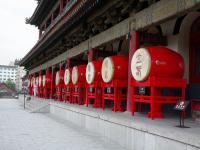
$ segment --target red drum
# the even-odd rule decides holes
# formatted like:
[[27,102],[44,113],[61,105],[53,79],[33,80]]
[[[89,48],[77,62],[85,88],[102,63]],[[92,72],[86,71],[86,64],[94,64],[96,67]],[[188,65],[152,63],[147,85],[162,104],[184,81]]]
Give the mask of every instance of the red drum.
[[144,48],[141,48],[136,51],[133,56],[131,62],[131,69],[132,75],[136,81],[140,81],[140,82],[145,80],[149,77],[151,76],[156,77],[178,78],[182,78],[184,73],[184,61],[182,56],[176,52],[167,48],[163,47],[148,47]]
[[35,84],[35,77],[32,77],[31,80],[31,86],[32,88]]
[[35,80],[35,85],[38,86],[39,84],[39,77],[36,77]]
[[71,80],[71,69],[66,69],[65,72],[64,77],[64,81],[65,85],[66,85],[70,84]]
[[91,84],[95,81],[100,81],[102,80],[101,76],[101,72],[102,60],[98,60],[96,61],[90,62],[87,64],[86,71],[86,80],[88,84]]
[[108,83],[115,79],[124,80],[124,79],[127,80],[128,74],[128,56],[112,56],[110,57],[106,57],[103,61],[101,69],[101,73],[103,81],[106,83]]
[[42,78],[42,86],[45,87],[46,81],[46,75],[43,75]]
[[80,65],[78,66],[74,66],[72,70],[72,82],[75,86],[77,83],[82,83],[86,81],[85,76],[86,69],[86,65]]
[[49,73],[48,71],[46,75],[45,79],[46,77],[45,82],[45,87],[47,88],[51,88],[51,83],[53,79],[52,78],[52,74],[50,70]]
[[56,72],[55,83],[56,86],[59,86],[64,84],[64,70],[61,70]]

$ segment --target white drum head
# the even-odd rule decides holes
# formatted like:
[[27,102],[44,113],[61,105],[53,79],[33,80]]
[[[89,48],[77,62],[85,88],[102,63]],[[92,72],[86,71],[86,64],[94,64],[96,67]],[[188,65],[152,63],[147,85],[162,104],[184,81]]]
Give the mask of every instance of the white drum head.
[[35,81],[34,76],[31,80],[31,86],[34,86],[35,85]]
[[39,86],[43,85],[42,84],[42,76],[39,76]]
[[111,57],[106,57],[103,61],[101,71],[103,81],[107,83],[111,81],[113,79],[114,71],[114,65],[113,61]]
[[28,88],[30,86],[30,82],[31,82],[29,78],[28,83]]
[[46,83],[46,77],[47,76],[43,75],[43,78],[42,83],[44,87]]
[[149,75],[151,67],[151,57],[147,49],[143,48],[141,48],[137,50],[134,54],[131,61],[131,71],[132,75],[136,81],[144,81]]
[[36,86],[40,85],[39,84],[39,77],[36,77]]
[[77,83],[78,79],[78,70],[77,66],[74,66],[72,72],[72,83],[75,84]]
[[56,77],[55,82],[56,86],[59,84],[60,80],[60,71],[57,71],[56,73]]
[[87,65],[86,70],[86,80],[88,84],[89,84],[93,83],[95,75],[95,68],[93,62],[89,62]]
[[68,85],[70,81],[70,71],[71,70],[67,69],[65,71],[64,79],[65,85]]

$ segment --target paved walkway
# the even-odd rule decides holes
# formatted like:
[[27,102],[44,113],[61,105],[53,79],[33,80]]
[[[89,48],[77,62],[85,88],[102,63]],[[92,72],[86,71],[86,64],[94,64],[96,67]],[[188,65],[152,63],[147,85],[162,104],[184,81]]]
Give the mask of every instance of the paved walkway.
[[32,113],[23,110],[23,106],[22,108],[16,100],[4,99],[0,99],[0,150],[123,150],[123,148],[116,144],[106,140],[102,137],[86,131],[87,130],[82,130],[70,123],[59,119],[54,117],[49,114]]

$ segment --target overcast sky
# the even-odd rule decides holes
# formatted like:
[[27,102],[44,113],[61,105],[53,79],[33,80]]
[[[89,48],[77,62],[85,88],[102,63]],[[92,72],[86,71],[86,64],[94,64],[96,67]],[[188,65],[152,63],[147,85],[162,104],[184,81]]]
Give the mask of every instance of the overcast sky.
[[23,58],[33,46],[36,42],[38,39],[38,29],[33,26],[25,24],[25,19],[26,17],[30,17],[33,13],[37,5],[36,1],[34,0],[0,0],[0,65],[5,65],[9,64],[10,61],[14,61],[16,59]]

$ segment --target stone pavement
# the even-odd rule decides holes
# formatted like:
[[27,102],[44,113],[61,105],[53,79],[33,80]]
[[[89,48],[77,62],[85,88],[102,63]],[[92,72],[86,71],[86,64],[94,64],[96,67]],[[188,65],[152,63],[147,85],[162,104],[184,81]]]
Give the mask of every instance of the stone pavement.
[[47,113],[46,114],[36,113],[31,113],[22,109],[24,107],[20,107],[18,102],[14,99],[0,99],[0,150],[122,150],[124,149],[117,144],[107,140],[100,136],[83,129],[81,129],[74,125],[68,122],[62,120]]

